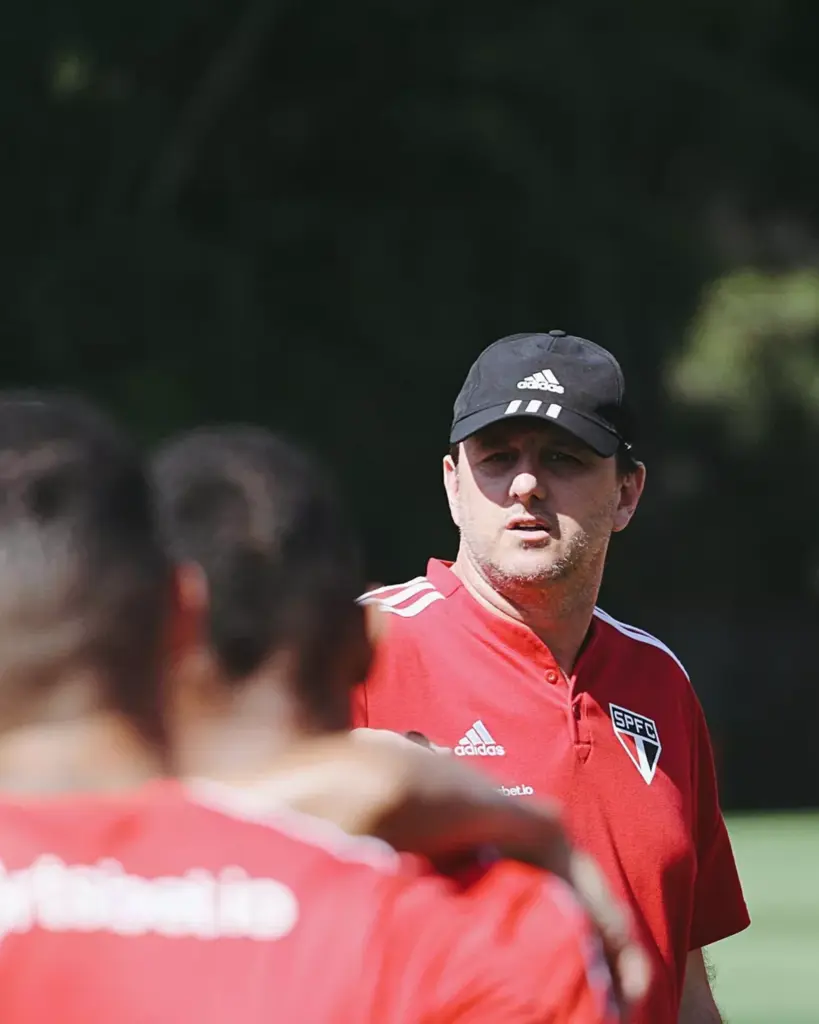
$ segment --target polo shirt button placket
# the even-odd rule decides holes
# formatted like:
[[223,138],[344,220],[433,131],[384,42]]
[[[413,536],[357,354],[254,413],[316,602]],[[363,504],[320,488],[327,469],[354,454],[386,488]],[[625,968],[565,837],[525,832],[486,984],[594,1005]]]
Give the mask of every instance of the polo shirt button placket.
[[577,758],[583,763],[588,760],[591,750],[591,735],[584,714],[584,695],[581,693],[571,698],[571,721],[575,751]]

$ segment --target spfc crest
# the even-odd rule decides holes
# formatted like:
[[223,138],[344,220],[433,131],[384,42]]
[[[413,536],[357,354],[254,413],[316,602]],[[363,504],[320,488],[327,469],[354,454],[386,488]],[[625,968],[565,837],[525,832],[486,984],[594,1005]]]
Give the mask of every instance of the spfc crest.
[[662,748],[655,722],[651,719],[610,703],[610,712],[615,734],[647,785],[652,783]]

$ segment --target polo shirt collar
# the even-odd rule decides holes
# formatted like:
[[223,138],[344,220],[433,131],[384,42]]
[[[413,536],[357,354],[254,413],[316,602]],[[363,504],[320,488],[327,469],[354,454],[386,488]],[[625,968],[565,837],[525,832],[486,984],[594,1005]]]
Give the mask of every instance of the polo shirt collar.
[[[452,570],[453,562],[430,558],[427,568],[427,578],[445,598],[456,598],[459,614],[464,617],[466,625],[487,641],[494,641],[497,645],[532,658],[536,664],[546,669],[559,669],[549,647],[525,624],[494,612],[484,606],[470,593],[461,580]],[[578,660],[578,664],[586,659],[595,642],[598,631],[596,620],[592,619],[590,635]]]

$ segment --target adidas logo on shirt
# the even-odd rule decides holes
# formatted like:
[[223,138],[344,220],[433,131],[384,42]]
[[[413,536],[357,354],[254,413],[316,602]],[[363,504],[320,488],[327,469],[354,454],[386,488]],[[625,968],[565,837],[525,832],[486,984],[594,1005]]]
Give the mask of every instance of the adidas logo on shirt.
[[454,747],[454,753],[459,756],[505,756],[505,750],[503,746],[497,744],[481,720],[477,720],[461,739]]
[[554,393],[563,394],[565,389],[559,382],[554,373],[550,369],[546,369],[526,377],[517,384],[517,389],[529,389],[549,391]]

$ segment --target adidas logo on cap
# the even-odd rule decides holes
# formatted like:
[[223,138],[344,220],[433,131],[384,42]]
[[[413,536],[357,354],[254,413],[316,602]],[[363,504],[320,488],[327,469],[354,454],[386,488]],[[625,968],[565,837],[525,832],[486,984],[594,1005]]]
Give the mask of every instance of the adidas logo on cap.
[[526,377],[517,384],[517,389],[532,389],[548,391],[560,394],[563,394],[565,390],[551,370],[547,369]]
[[459,756],[505,756],[505,748],[495,743],[494,739],[481,721],[477,720],[456,745],[453,752]]

